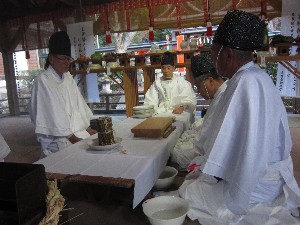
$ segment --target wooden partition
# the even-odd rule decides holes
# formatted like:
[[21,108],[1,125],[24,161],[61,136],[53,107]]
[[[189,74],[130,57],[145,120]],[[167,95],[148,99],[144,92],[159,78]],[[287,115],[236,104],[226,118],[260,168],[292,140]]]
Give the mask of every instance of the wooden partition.
[[[121,54],[121,56],[115,55],[113,59],[110,59],[110,62],[115,61],[115,62],[119,61],[121,66],[112,68],[110,68],[110,72],[119,71],[123,71],[123,85],[119,85],[124,88],[126,107],[126,113],[127,117],[133,116],[133,107],[138,105],[138,93],[137,70],[142,68],[144,79],[144,92],[145,94],[155,79],[155,69],[160,69],[160,59],[163,53],[163,52],[159,53],[151,53],[142,55],[134,56]],[[71,66],[70,69],[71,74],[80,74],[83,78],[88,72],[93,73],[103,73],[107,72],[107,68],[102,67],[98,69],[89,69],[89,64],[97,64],[102,65],[102,60],[97,60],[81,61],[76,60]],[[273,56],[264,58],[268,61],[283,63],[282,64],[297,77],[300,78],[300,74],[299,70],[291,65],[289,61],[300,61],[300,55],[295,56]],[[191,58],[196,52],[196,50],[192,50],[190,51],[177,51],[173,53],[178,54],[184,54],[184,63],[175,63],[175,67],[177,68],[186,67],[186,79],[193,84],[194,83],[190,68],[191,64]],[[200,51],[210,51],[210,48],[201,48]],[[150,65],[146,64],[147,62],[146,57],[150,57]],[[134,61],[134,65],[130,65],[130,61]],[[258,58],[257,62],[260,62],[261,58]],[[124,59],[125,56],[128,59]],[[103,61],[105,61],[104,57]]]
[[[126,60],[124,54],[119,56],[117,55],[109,59],[109,62],[115,62],[119,61],[121,66],[110,68],[110,72],[123,71],[123,84],[119,84],[124,90],[125,95],[126,109],[126,113],[127,117],[133,116],[133,107],[138,105],[138,91],[137,72],[138,68],[143,70],[144,82],[144,92],[145,94],[155,79],[155,69],[160,69],[160,59],[163,53],[151,53],[137,56],[135,55],[132,56],[128,55]],[[70,67],[70,71],[72,75],[77,74],[81,76],[81,80],[89,73],[107,73],[107,68],[99,67],[99,69],[95,69],[90,67],[91,64],[97,64],[102,65],[102,61],[105,61],[107,63],[103,57],[103,60],[92,60],[84,61],[76,60]],[[190,58],[194,55],[195,51],[194,50],[190,51],[173,52],[176,54],[185,54],[185,63],[175,63],[175,67],[179,68],[182,67],[186,67],[187,80],[193,83],[193,79],[190,75]],[[145,64],[147,63],[146,57],[150,57],[150,65]],[[134,61],[134,65],[130,66],[130,61]]]

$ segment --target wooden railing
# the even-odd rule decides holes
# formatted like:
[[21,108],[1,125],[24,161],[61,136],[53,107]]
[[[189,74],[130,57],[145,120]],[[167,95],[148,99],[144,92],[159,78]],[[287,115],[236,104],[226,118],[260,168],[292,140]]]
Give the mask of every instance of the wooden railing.
[[[124,96],[124,92],[120,92],[116,93],[100,93],[100,103],[91,103],[89,104],[94,114],[126,114],[126,106],[125,101],[121,100],[122,96]],[[295,111],[296,98],[282,97],[282,99],[286,107],[287,113],[300,114],[296,109]],[[21,115],[29,115],[29,107],[30,97],[19,97],[19,106]],[[196,111],[200,111],[209,106],[210,101],[204,99],[196,93],[197,102]],[[9,109],[7,99],[0,99],[0,117],[7,116],[9,115]],[[139,105],[142,105],[144,100],[144,96],[143,92],[139,92]]]
[[[126,110],[125,97],[123,92],[117,92],[113,93],[100,93],[100,102],[98,103],[90,103],[89,105],[92,110],[94,114],[126,114]],[[21,115],[28,115],[29,113],[29,107],[30,97],[20,97],[19,100],[19,106]],[[199,111],[209,106],[209,101],[205,100],[200,96],[197,95],[197,110]],[[144,101],[144,95],[143,91],[138,93],[139,99],[139,105],[142,105]],[[9,111],[8,106],[6,107],[0,108],[0,110],[5,110],[5,112],[9,113]],[[2,100],[0,100],[0,102],[4,102],[8,100],[6,99]]]

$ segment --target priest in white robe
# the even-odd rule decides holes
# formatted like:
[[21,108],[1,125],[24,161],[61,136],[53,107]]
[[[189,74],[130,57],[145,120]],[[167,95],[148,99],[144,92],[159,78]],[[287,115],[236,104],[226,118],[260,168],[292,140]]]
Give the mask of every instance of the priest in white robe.
[[218,74],[230,78],[227,84],[227,88],[215,110],[214,119],[206,132],[210,134],[205,142],[204,148],[205,152],[205,159],[200,166],[201,174],[195,179],[185,181],[178,191],[182,197],[189,201],[190,205],[188,216],[193,220],[197,219],[202,225],[235,224],[266,224],[270,225],[281,224],[300,224],[300,220],[293,216],[299,214],[297,209],[300,205],[300,191],[293,174],[293,165],[290,153],[292,146],[286,111],[280,96],[270,76],[252,62],[252,50],[259,48],[263,44],[264,25],[258,17],[246,12],[231,9],[226,15],[219,26],[215,34],[212,47],[212,58]]
[[11,152],[11,151],[8,145],[1,134],[0,135],[0,162],[4,162],[5,157]]
[[144,104],[147,105],[153,105],[156,113],[163,113],[168,112],[176,114],[180,114],[185,111],[194,114],[196,106],[196,97],[191,83],[187,81],[182,77],[173,74],[175,68],[174,63],[174,59],[175,55],[170,52],[165,52],[162,57],[161,63],[161,67],[163,75],[162,77],[156,79],[149,89],[145,95]]
[[87,105],[76,84],[72,76],[68,71],[72,60],[71,55],[71,48],[70,39],[65,31],[55,32],[50,38],[49,43],[49,53],[45,67],[45,71],[36,77],[32,90],[30,109],[30,113],[31,119],[35,126],[35,130],[37,138],[41,145],[41,157],[44,157],[92,135],[97,132],[90,128],[90,121],[92,117],[92,113],[90,109]]
[[198,93],[206,100],[211,101],[207,111],[204,117],[199,119],[195,122],[193,124],[189,130],[186,130],[178,140],[174,148],[171,152],[171,160],[177,164],[178,164],[179,168],[186,170],[189,165],[194,158],[198,156],[204,156],[204,151],[202,147],[205,140],[209,134],[207,134],[207,129],[211,123],[213,118],[213,114],[214,110],[227,86],[226,79],[218,75],[212,63],[211,57],[209,52],[204,52],[191,58],[191,71],[194,79],[194,83],[197,88]]

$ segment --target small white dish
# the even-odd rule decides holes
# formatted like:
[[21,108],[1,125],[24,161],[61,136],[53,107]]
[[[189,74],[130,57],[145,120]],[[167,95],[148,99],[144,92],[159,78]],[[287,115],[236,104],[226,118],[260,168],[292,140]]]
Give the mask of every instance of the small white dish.
[[115,144],[100,146],[99,144],[99,140],[97,139],[89,140],[88,143],[87,143],[90,149],[98,151],[106,151],[114,149],[120,146],[120,144],[122,140],[121,138],[117,137],[115,137],[116,144],[115,142]]
[[137,106],[133,107],[133,110],[136,111],[149,109],[153,109],[155,107],[152,105],[139,105],[141,106]]
[[150,113],[146,113],[146,110],[140,110],[132,112],[134,113],[134,115],[148,114]]
[[152,117],[152,114],[135,114],[137,115],[133,115],[132,118],[139,118],[140,119]]

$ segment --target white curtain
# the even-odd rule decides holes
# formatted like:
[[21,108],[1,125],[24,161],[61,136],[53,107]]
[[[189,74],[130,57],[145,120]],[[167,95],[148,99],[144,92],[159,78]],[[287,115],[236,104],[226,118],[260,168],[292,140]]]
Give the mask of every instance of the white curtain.
[[[291,36],[295,38],[300,35],[300,0],[283,0],[282,3],[282,7],[281,30],[281,34],[287,36]],[[277,83],[276,85],[282,96],[296,97],[300,97],[300,80],[293,75],[288,70],[278,63]],[[290,55],[297,55],[297,47],[295,46],[290,49]],[[300,63],[296,61],[291,61],[291,64],[296,67],[300,68]]]

